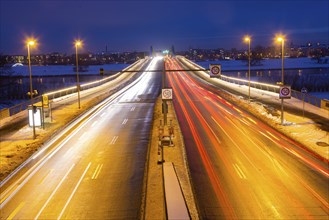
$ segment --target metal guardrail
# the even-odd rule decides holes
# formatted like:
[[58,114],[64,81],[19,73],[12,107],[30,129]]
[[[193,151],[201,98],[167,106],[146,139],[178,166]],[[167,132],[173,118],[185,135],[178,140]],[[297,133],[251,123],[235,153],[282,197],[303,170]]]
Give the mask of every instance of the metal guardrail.
[[[42,101],[42,96],[37,96],[32,99],[32,101],[28,100],[9,108],[2,109],[0,112],[0,120],[14,115],[18,113],[27,109],[29,105],[37,103]],[[101,85],[110,81],[118,77],[121,73],[126,72],[126,70],[130,69],[139,65],[143,65],[146,61],[145,59],[144,62],[140,63],[141,60],[139,60],[134,63],[116,74],[93,82],[82,84],[80,86],[80,91],[89,89]],[[48,96],[48,100],[50,100],[64,96],[77,92],[77,88],[75,85],[74,87],[70,87],[65,89],[60,90],[43,94]],[[136,71],[128,71],[131,72],[139,72],[138,70]]]
[[[303,93],[300,92],[295,90],[291,90],[291,96],[300,100],[304,100],[305,102],[321,108],[321,103],[322,99],[314,96]],[[271,84],[262,83],[251,81],[250,82],[250,86],[257,89],[274,92],[279,94],[279,92],[280,86]],[[240,85],[243,85],[248,86],[249,81],[244,79],[242,79],[226,76],[222,74],[221,76],[221,80]],[[191,63],[189,64],[205,71],[209,71],[208,70],[198,65],[187,59],[183,60]]]

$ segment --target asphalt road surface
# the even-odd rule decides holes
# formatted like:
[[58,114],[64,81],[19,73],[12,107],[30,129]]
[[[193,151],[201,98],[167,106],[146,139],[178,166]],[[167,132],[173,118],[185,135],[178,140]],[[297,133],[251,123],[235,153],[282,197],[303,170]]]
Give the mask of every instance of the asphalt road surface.
[[[75,128],[70,135],[65,134],[61,140],[56,142],[57,146],[36,156],[26,170],[22,175],[15,176],[9,183],[2,186],[1,193],[0,215],[1,219],[127,219],[139,219],[142,197],[142,189],[149,135],[153,114],[153,107],[161,87],[161,73],[149,73],[142,73],[136,84],[128,89],[118,97],[109,99],[102,107]],[[149,69],[157,69],[157,58],[150,63]]]
[[[322,161],[305,151],[293,140],[277,132],[254,117],[228,102],[220,96],[221,92],[197,80],[189,73],[181,71],[167,73],[167,84],[173,88],[175,110],[183,133],[192,180],[201,217],[205,219],[328,219],[329,213],[328,163]],[[183,69],[182,65],[175,59],[167,59],[166,64],[166,69]]]

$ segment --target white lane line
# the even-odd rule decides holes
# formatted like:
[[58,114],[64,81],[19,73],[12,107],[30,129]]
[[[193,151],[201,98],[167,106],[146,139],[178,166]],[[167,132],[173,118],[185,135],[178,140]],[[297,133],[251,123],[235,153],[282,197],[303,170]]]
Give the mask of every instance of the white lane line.
[[252,119],[253,118],[247,117],[248,121],[249,120],[256,125],[257,125],[257,122]]
[[89,168],[91,164],[91,161],[86,168],[84,172],[78,182],[71,194],[65,205],[60,214],[58,218],[57,218],[58,220],[61,219],[61,218],[65,211],[72,198],[80,184],[85,175]]
[[85,137],[86,133],[85,131],[78,139],[79,140],[83,139]]
[[103,117],[106,113],[105,112],[101,114],[100,117]]
[[223,132],[230,140],[237,148],[245,157],[254,168],[256,170],[258,170],[257,166],[255,166],[255,165],[244,152],[239,146],[232,138],[223,128],[216,120],[212,115],[211,117],[213,120],[220,128]]
[[270,137],[264,133],[260,131],[259,130],[260,135],[261,133],[262,135],[270,140],[275,143],[275,141]]
[[63,156],[63,157],[67,157],[70,153],[72,151],[72,147],[70,147],[67,151]]
[[237,108],[233,106],[233,110],[234,109],[241,114],[242,114],[242,111]]
[[272,208],[275,214],[275,219],[279,219],[280,218],[280,214],[279,213],[275,207],[275,206],[272,205]]
[[244,118],[240,118],[240,121],[245,124],[249,127],[250,125],[251,124],[247,122]]
[[135,107],[133,107],[129,110],[132,111],[136,110],[135,109]]
[[101,171],[101,170],[103,166],[103,164],[98,164],[98,165],[92,177],[92,179],[97,179],[98,176]]
[[9,216],[7,219],[7,220],[11,220],[14,219],[14,218],[16,215],[25,204],[27,202],[21,202]]
[[73,164],[64,176],[56,187],[55,189],[47,200],[46,202],[38,213],[36,217],[33,219],[38,219],[41,214],[52,198],[62,184],[63,182],[66,178],[75,165],[76,164]]
[[242,170],[240,168],[237,164],[233,164],[233,166],[236,171],[241,179],[246,179],[246,177]]
[[290,176],[288,174],[284,169],[280,163],[274,158],[272,160],[273,165],[279,168],[279,170],[282,170],[280,171],[286,175],[286,176]]
[[278,138],[270,132],[268,130],[267,132],[268,134],[274,138],[279,141],[279,138]]
[[127,118],[123,120],[125,121],[122,122],[122,125],[125,125],[127,123],[128,119]]
[[116,140],[117,142],[118,136],[114,136],[111,142],[110,143],[111,145],[115,144]]
[[93,122],[94,123],[90,126],[92,127],[96,126],[94,125],[99,121],[97,121]]

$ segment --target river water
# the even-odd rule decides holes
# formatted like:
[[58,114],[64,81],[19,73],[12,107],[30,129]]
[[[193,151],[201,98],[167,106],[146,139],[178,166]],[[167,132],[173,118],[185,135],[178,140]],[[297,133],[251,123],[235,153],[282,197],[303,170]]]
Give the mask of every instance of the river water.
[[[291,86],[293,90],[300,91],[303,87],[307,88],[308,92],[315,95],[320,98],[329,100],[329,68],[312,68],[300,69],[287,69],[284,71],[285,83]],[[15,69],[9,69],[9,75],[8,73],[8,69],[0,69],[0,88],[1,92],[0,97],[0,109],[8,107],[28,99],[27,93],[30,89],[29,85],[30,82],[28,72],[28,68],[26,66]],[[33,75],[32,80],[33,88],[40,94],[76,85],[76,73],[73,71],[72,66],[32,66]],[[81,84],[97,80],[98,80],[104,77],[99,74],[99,69],[102,68],[106,70],[120,70],[128,66],[127,64],[115,64],[113,65],[91,66],[90,71],[79,73],[79,76]],[[276,84],[277,82],[281,82],[281,70],[278,69],[270,70],[251,70],[251,81],[264,82],[262,83]],[[239,71],[235,70],[222,71],[223,76],[224,75],[248,80],[248,71],[246,70]]]

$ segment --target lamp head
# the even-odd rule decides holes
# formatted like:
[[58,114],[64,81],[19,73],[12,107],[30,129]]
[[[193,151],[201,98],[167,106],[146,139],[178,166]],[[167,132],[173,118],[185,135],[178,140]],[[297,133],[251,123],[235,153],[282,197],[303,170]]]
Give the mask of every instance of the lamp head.
[[29,43],[28,44],[32,46],[35,44],[35,41],[31,40],[27,42]]
[[284,40],[284,38],[282,37],[277,37],[277,41],[279,42],[283,42]]
[[82,41],[80,40],[76,40],[75,42],[75,46],[78,47],[82,45]]

